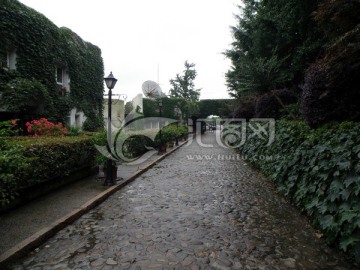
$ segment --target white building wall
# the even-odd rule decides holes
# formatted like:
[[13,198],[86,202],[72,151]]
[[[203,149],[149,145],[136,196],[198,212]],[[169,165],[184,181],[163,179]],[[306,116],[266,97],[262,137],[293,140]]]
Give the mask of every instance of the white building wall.
[[8,68],[12,70],[15,70],[16,69],[17,59],[16,50],[12,50],[14,51],[8,52],[7,56]]
[[141,94],[136,95],[132,100],[132,104],[135,111],[138,107],[138,113],[143,113],[143,95]]
[[81,129],[84,122],[85,122],[86,118],[85,114],[81,111],[77,111],[77,109],[75,108],[70,111],[69,118],[68,122],[69,126],[73,126],[77,127]]
[[[116,128],[121,128],[121,127],[124,122],[125,108],[124,104],[124,100],[114,99],[116,100],[112,100],[111,111],[111,118],[112,126]],[[107,128],[108,118],[108,99],[104,99],[103,104],[104,104],[104,108],[103,115],[105,124],[105,128]]]

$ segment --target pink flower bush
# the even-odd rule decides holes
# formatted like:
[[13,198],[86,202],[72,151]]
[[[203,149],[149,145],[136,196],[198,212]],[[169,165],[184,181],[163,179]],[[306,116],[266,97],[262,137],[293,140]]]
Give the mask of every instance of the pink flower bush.
[[67,130],[60,121],[57,125],[49,121],[45,118],[41,118],[40,120],[35,120],[26,123],[27,130],[30,135],[35,137],[42,136],[65,136],[67,132]]

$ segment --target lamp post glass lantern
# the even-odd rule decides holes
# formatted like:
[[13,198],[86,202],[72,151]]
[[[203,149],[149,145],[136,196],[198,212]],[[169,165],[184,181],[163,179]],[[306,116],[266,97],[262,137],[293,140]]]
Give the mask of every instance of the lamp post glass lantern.
[[[176,121],[177,119],[176,125],[178,131],[179,122],[179,118],[180,108],[176,105],[174,109],[176,116]],[[175,143],[177,147],[179,144],[179,139],[177,135],[176,137],[176,141]]]
[[[104,78],[106,85],[109,91],[108,94],[108,121],[107,132],[108,150],[110,154],[111,152],[112,141],[111,136],[111,115],[112,107],[111,109],[112,99],[111,101],[112,94],[112,90],[115,86],[117,80],[113,75],[111,71],[109,75],[108,75],[109,76]],[[108,157],[107,164],[107,173],[104,185],[106,186],[110,186],[114,184],[114,181],[112,173],[112,159]]]
[[111,71],[109,75],[107,75],[109,76],[104,78],[106,85],[109,90],[112,90],[114,88],[117,81],[117,80],[113,75]]

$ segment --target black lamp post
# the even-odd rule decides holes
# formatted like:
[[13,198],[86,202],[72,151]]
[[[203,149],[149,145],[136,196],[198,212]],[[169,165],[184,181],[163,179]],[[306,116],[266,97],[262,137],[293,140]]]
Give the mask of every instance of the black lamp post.
[[160,143],[159,150],[159,154],[162,154],[162,129],[161,131],[162,127],[161,123],[162,121],[162,112],[163,102],[161,98],[160,97],[158,101],[159,111],[159,130],[160,128],[159,133],[159,137]]
[[[104,78],[106,85],[109,91],[108,94],[108,125],[107,129],[108,135],[107,133],[108,149],[110,154],[111,152],[112,143],[111,136],[111,113],[112,107],[111,109],[112,99],[111,101],[112,94],[112,90],[115,86],[117,80],[113,75],[111,71],[109,75],[108,75],[109,76]],[[110,186],[114,184],[114,181],[112,173],[112,159],[108,157],[107,164],[107,173],[104,185],[106,186]]]
[[[174,110],[176,114],[177,121],[176,124],[178,130],[179,122],[179,116],[180,108],[176,105]],[[179,144],[179,140],[177,135],[176,137],[176,141],[175,143],[177,147]]]

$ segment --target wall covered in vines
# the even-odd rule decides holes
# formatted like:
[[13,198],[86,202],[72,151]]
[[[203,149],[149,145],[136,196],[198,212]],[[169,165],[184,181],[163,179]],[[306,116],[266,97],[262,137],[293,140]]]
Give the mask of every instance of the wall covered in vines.
[[[0,68],[0,91],[2,95],[0,106],[17,113],[46,117],[53,121],[61,121],[65,122],[71,108],[83,111],[88,118],[87,125],[90,129],[102,126],[103,76],[103,62],[100,49],[96,46],[81,39],[77,34],[66,28],[59,28],[43,15],[15,0],[0,0],[0,53],[2,57],[2,62]],[[69,72],[70,82],[70,93],[64,95],[56,81],[56,68],[61,68]],[[4,65],[4,55],[10,52],[16,52],[16,70],[11,70]]]

